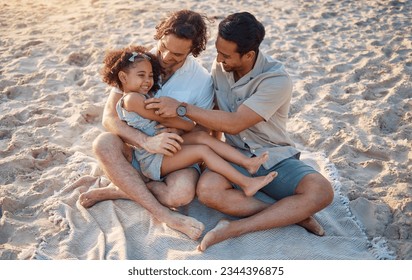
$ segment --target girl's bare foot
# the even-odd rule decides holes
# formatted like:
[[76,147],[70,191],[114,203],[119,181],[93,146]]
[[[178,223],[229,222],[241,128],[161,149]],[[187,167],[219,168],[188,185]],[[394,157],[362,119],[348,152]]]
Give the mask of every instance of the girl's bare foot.
[[255,174],[258,170],[262,164],[268,160],[269,156],[268,152],[267,151],[262,154],[262,155],[255,157],[248,158],[248,159],[245,165],[244,166],[251,175]]
[[242,188],[246,196],[253,196],[259,190],[264,187],[272,181],[276,177],[278,173],[276,171],[272,171],[274,172],[271,172],[265,176],[253,177],[248,178],[248,180],[247,180]]
[[228,220],[222,219],[217,224],[212,230],[206,233],[200,244],[197,248],[198,250],[202,252],[206,250],[209,247],[215,244],[230,238],[232,237],[227,236],[226,232],[229,228],[230,223]]

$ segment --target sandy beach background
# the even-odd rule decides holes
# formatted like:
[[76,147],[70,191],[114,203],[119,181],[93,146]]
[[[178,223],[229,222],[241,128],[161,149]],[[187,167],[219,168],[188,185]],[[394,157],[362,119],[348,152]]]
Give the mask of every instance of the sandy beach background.
[[362,224],[368,239],[383,238],[398,259],[412,259],[412,135],[412,1],[246,1],[159,1],[155,0],[133,1],[90,1],[58,0],[44,1],[14,0],[10,1],[0,0],[0,259],[30,259],[40,242],[60,229],[43,208],[46,199],[85,174],[99,172],[91,151],[92,140],[102,131],[101,117],[108,90],[98,74],[105,50],[132,44],[152,45],[156,22],[170,11],[185,8],[204,13],[215,20],[210,26],[211,36],[207,49],[199,59],[208,70],[215,56],[214,42],[217,23],[227,14],[239,11],[250,11],[265,25],[267,34],[261,48],[285,64],[294,81],[294,91],[290,115],[289,130],[298,146],[309,151],[322,152],[338,169],[343,194],[348,198],[351,211]]

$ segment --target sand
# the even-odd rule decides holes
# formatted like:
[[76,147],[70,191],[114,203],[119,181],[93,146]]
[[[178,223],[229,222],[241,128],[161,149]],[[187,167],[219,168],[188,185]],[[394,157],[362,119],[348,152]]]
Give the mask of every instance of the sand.
[[198,59],[208,70],[215,56],[214,41],[217,23],[227,14],[239,11],[249,11],[265,24],[267,33],[261,48],[285,64],[294,81],[294,90],[290,116],[289,131],[299,147],[308,151],[321,152],[334,164],[339,173],[343,194],[348,197],[351,211],[362,224],[368,239],[383,238],[398,259],[412,259],[412,180],[411,176],[412,90],[412,1],[289,1],[97,1],[52,0],[48,1],[0,1],[0,259],[30,259],[38,246],[46,237],[62,230],[44,208],[44,202],[49,197],[86,174],[99,174],[99,169],[91,151],[92,140],[102,132],[101,118],[108,90],[98,74],[105,50],[132,44],[153,45],[154,28],[159,19],[170,11],[185,8],[205,13],[216,21],[210,23],[211,37],[207,49]]

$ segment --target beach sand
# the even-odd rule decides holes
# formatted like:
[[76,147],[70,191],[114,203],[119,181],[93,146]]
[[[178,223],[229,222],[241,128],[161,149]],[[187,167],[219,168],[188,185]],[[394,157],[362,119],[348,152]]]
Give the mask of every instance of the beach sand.
[[348,198],[351,211],[362,224],[368,239],[383,238],[398,259],[412,259],[412,143],[412,1],[286,1],[147,1],[76,1],[72,0],[30,1],[0,1],[0,259],[30,259],[39,244],[47,237],[61,230],[43,208],[45,199],[82,176],[101,172],[96,163],[91,150],[92,141],[104,130],[101,124],[102,111],[108,94],[108,89],[99,75],[105,50],[133,44],[152,46],[156,22],[170,11],[185,8],[205,13],[215,20],[210,26],[211,37],[206,51],[198,58],[209,71],[216,53],[214,46],[217,23],[231,12],[246,11],[253,13],[266,26],[266,37],[262,45],[263,50],[284,63],[294,82],[293,97],[288,128],[299,148],[314,152],[321,152],[334,164],[339,173],[342,193]]

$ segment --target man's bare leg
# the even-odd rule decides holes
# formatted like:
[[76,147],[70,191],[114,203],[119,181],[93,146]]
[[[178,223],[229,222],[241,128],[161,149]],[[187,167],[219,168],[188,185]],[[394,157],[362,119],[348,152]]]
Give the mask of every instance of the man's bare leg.
[[[200,174],[193,168],[188,168],[173,172],[166,177],[165,182],[152,181],[146,184],[148,188],[161,204],[170,208],[176,208],[188,204],[194,199],[196,184]],[[112,183],[107,186],[102,188],[91,189],[81,194],[79,198],[80,203],[84,208],[89,208],[99,202],[107,200],[124,199],[131,199],[126,193]]]
[[198,171],[193,167],[189,167],[184,169],[178,170],[171,173],[166,176],[165,181],[160,184],[157,182],[152,182],[148,183],[148,187],[157,199],[164,205],[171,208],[177,208],[188,204],[194,199],[195,195],[196,186],[200,175]]
[[235,216],[246,217],[242,219],[231,221],[224,220],[218,223],[216,227],[205,235],[198,249],[203,251],[212,245],[230,238],[236,237],[249,232],[263,230],[278,227],[301,223],[302,226],[307,226],[309,231],[322,235],[324,234],[323,229],[312,216],[312,215],[321,210],[331,203],[333,198],[333,190],[327,180],[322,176],[318,174],[310,174],[305,176],[299,184],[294,195],[280,200],[273,204],[269,205],[251,197],[246,197],[241,191],[233,189],[227,180],[218,174],[208,171],[201,175],[198,185],[197,193],[201,202],[212,208],[216,209],[224,213]]
[[149,190],[141,178],[139,173],[134,169],[130,163],[131,159],[131,149],[123,143],[121,139],[115,135],[110,133],[102,133],[95,141],[93,146],[95,154],[108,178],[126,194],[128,198],[134,201],[146,209],[158,220],[165,223],[170,227],[183,233],[195,240],[199,238],[203,231],[205,225],[193,218],[185,216],[173,211],[161,204]]
[[90,189],[79,196],[79,201],[82,206],[86,208],[89,208],[96,204],[96,203],[107,200],[123,199],[127,199],[129,200],[131,199],[127,194],[117,187],[112,183],[111,183],[107,186],[102,188]]

